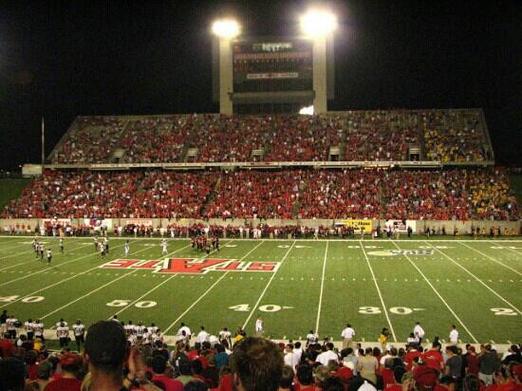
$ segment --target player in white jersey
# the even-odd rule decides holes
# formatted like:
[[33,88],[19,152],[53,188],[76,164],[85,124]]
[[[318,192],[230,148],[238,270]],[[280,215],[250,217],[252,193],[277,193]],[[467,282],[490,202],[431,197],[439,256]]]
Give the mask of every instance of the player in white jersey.
[[351,348],[352,346],[353,338],[355,335],[355,331],[351,326],[350,324],[347,324],[345,328],[342,331],[341,335],[343,339],[343,348]]
[[159,328],[154,324],[156,323],[151,323],[151,325],[147,327],[150,332],[152,333],[156,333],[156,332]]
[[130,319],[127,324],[124,325],[124,329],[128,338],[130,337],[130,336],[135,334],[135,326]]
[[24,327],[27,337],[28,340],[33,340],[34,336],[34,322],[31,320],[33,319],[29,319],[25,322],[24,323]]
[[219,332],[218,336],[220,341],[225,340],[228,342],[229,346],[232,346],[231,339],[231,333],[226,326]]
[[449,338],[450,344],[455,345],[459,344],[458,343],[459,337],[459,333],[455,325],[452,325],[452,328],[449,334]]
[[68,347],[69,341],[69,327],[63,322],[61,322],[59,326],[56,329],[56,334],[59,340],[60,346],[62,348]]
[[11,339],[15,339],[17,334],[17,326],[18,320],[13,314],[6,319],[6,329]]
[[182,322],[180,325],[180,327],[177,333],[178,336],[182,334],[183,331],[185,331],[185,335],[190,339],[192,334],[190,328],[187,326]]
[[46,252],[47,263],[50,264],[52,259],[52,253],[51,249],[47,249]]
[[314,333],[314,330],[309,330],[311,331],[307,334],[306,339],[307,340],[306,345],[308,347],[310,345],[318,343],[319,339],[319,335],[316,333]]
[[78,352],[80,352],[82,344],[84,344],[85,340],[85,327],[83,323],[78,319],[75,324],[72,325],[72,327]]
[[164,337],[163,339],[163,334],[162,334],[160,329],[156,327],[156,329],[152,334],[152,340],[154,344],[159,344],[160,342],[163,343]]
[[62,323],[66,326],[68,326],[68,322],[66,321],[62,318],[60,318],[60,320],[54,325],[57,327],[59,327]]
[[421,345],[422,341],[422,340],[425,336],[425,332],[423,328],[421,326],[419,322],[416,322],[416,324],[414,327],[413,331],[414,335],[418,340],[418,344]]
[[63,238],[61,238],[59,239],[59,243],[60,253],[63,254],[64,252],[64,242]]
[[125,256],[128,256],[130,251],[130,247],[129,240],[126,240],[125,244],[124,245],[124,250]]
[[204,342],[208,341],[209,335],[208,331],[207,333],[204,326],[201,326],[201,330],[200,331],[196,337],[196,343],[203,344],[203,342]]
[[37,319],[33,324],[34,334],[34,338],[36,339],[38,338],[42,340],[43,343],[45,341],[44,334],[44,324],[41,320]]
[[168,250],[167,243],[166,239],[162,239],[161,243],[162,251],[162,255],[166,255],[168,254]]
[[255,335],[258,337],[262,337],[264,332],[264,325],[263,321],[259,316],[256,320],[255,325]]
[[138,341],[142,340],[146,329],[142,322],[139,322],[138,325],[135,326],[135,334],[138,340]]

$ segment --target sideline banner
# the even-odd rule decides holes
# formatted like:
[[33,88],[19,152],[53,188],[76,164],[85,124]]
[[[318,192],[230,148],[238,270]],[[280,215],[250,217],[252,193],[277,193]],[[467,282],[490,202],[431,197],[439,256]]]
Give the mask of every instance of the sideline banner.
[[344,220],[341,220],[335,223],[338,225],[343,225],[347,227],[353,227],[356,233],[360,232],[361,228],[363,228],[365,233],[371,234],[372,232],[372,220],[358,219],[348,219]]

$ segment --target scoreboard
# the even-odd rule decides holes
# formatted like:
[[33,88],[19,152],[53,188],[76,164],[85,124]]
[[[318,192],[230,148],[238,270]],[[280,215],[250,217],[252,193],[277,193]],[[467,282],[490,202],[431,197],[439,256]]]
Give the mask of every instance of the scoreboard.
[[233,79],[234,92],[256,92],[301,91],[312,90],[313,82],[313,72],[312,41],[296,38],[283,38],[281,39],[249,39],[237,40],[232,43]]

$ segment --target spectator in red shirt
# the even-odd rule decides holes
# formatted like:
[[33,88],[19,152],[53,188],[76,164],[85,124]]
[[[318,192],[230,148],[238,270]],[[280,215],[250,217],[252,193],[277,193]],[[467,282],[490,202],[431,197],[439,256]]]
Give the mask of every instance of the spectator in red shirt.
[[166,375],[167,365],[167,360],[163,356],[159,355],[155,355],[152,360],[151,368],[153,373],[152,382],[157,385],[165,391],[183,391],[183,384],[179,381],[172,378]]
[[83,364],[81,356],[75,353],[67,352],[60,357],[60,363],[62,374],[61,378],[48,383],[44,391],[80,391],[81,387],[81,382],[77,376]]

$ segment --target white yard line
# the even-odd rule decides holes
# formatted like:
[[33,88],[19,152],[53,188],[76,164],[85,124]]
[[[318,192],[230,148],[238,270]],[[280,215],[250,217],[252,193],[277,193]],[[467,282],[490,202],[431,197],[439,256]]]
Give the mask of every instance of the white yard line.
[[520,276],[522,276],[522,272],[519,271],[515,269],[510,266],[503,263],[504,262],[499,261],[485,253],[470,246],[464,243],[459,243],[459,244],[468,248],[480,254],[484,257],[489,259],[494,262],[506,268],[519,275]]
[[[116,282],[133,274],[140,269],[136,269],[129,273],[125,273],[121,276],[99,287],[92,290],[80,297],[60,307],[45,315],[40,317],[41,320],[71,305],[83,299]],[[190,247],[187,245],[172,252],[166,255],[167,257],[172,255],[184,249]],[[151,249],[149,248],[143,248],[145,249],[138,250],[130,254],[131,255],[139,253]]]
[[392,324],[389,316],[387,308],[385,303],[379,286],[372,267],[367,254],[362,243],[362,240],[359,240],[359,243],[362,250],[368,266],[370,270],[375,286],[379,296],[384,313],[391,331],[394,342],[397,342],[397,338]]
[[[1,306],[0,307],[1,308],[8,306],[33,295],[37,293],[41,292],[58,285],[78,277],[94,270],[99,269],[100,265],[93,266],[94,267],[74,275],[65,279],[60,280],[55,283],[42,288],[28,294],[26,294],[14,301],[8,303]],[[138,250],[130,254],[136,254],[150,249],[145,247],[144,249]],[[191,245],[187,245],[173,252],[175,253],[184,249]],[[117,246],[114,248],[121,247],[122,246]]]
[[292,244],[287,251],[283,257],[280,262],[279,268],[274,272],[268,282],[252,309],[242,327],[244,330],[254,313],[265,294],[271,284],[277,273],[282,267],[283,263],[290,253],[296,242],[296,240],[294,240]]
[[[114,314],[112,315],[118,315],[123,312],[154,291],[178,275],[180,273],[175,273],[161,283],[157,285],[152,289],[146,292],[142,295],[124,307]],[[180,250],[176,250],[176,251],[170,253],[166,255],[166,257],[170,256],[174,254]],[[207,257],[211,254],[215,252],[215,250],[214,250],[204,257],[203,258]],[[183,248],[183,249],[189,247],[188,245],[184,247]],[[109,320],[113,317],[112,316],[108,318]],[[226,242],[230,244],[230,241]]]
[[521,310],[511,303],[506,299],[490,287],[474,274],[466,268],[442,251],[431,245],[427,242],[426,242],[430,247],[439,252],[446,258],[458,266],[470,275],[477,281],[485,287],[496,296],[505,303],[515,310],[520,315],[522,315],[522,314]]
[[[195,301],[164,330],[165,335],[173,327],[193,308],[209,293],[210,293],[215,286],[229,274],[229,271],[227,271],[215,282]],[[254,251],[266,241],[263,240],[239,259],[241,261],[243,260]]]
[[0,257],[0,261],[1,260],[8,258],[15,257],[25,254],[32,253],[30,252],[34,253],[34,250],[29,250],[27,251],[26,251],[9,255]]
[[[408,255],[402,254],[418,272],[432,289],[433,291],[459,323],[468,334],[472,338],[475,343],[478,343],[478,341],[468,328],[456,313],[432,284],[421,270],[411,259]],[[400,250],[400,247],[392,239],[392,243],[396,246],[396,248]]]
[[321,282],[320,292],[319,299],[315,329],[315,331],[318,335],[319,331],[319,328],[321,312],[322,303],[324,287],[325,272],[326,268],[326,263],[327,259],[329,242],[326,242],[325,252],[323,262],[323,264]]
[[68,303],[67,303],[60,307],[44,315],[39,317],[39,319],[44,319],[56,313],[63,309],[68,307],[73,304],[83,299],[116,282],[133,274],[139,270],[140,269],[136,269],[132,271],[127,273],[126,273],[115,279],[110,281],[107,283],[87,293]]
[[[38,274],[43,273],[47,271],[49,271],[50,267],[63,266],[73,262],[76,262],[82,259],[101,255],[98,253],[94,253],[96,254],[89,254],[83,255],[80,257],[72,259],[69,261],[57,264],[53,264],[49,265],[46,268],[36,272],[29,274],[26,276],[16,278],[13,280],[8,281],[1,284],[0,283],[0,287],[11,284],[14,282],[27,278],[35,276]],[[85,273],[87,272],[82,272],[84,273],[80,273],[75,276],[71,277],[72,278],[76,277]],[[122,245],[114,247],[113,248],[123,247],[123,243]]]
[[[8,266],[4,268],[0,269],[0,271],[6,270],[8,269],[22,265],[33,263],[34,263],[36,258],[29,261],[22,262],[14,265]],[[25,253],[30,252],[34,253],[34,251],[32,250],[30,251],[24,252],[12,255],[14,256],[18,256]],[[83,246],[76,247],[75,250],[83,247],[87,247],[89,245],[81,245]],[[62,256],[62,254],[59,255]]]

